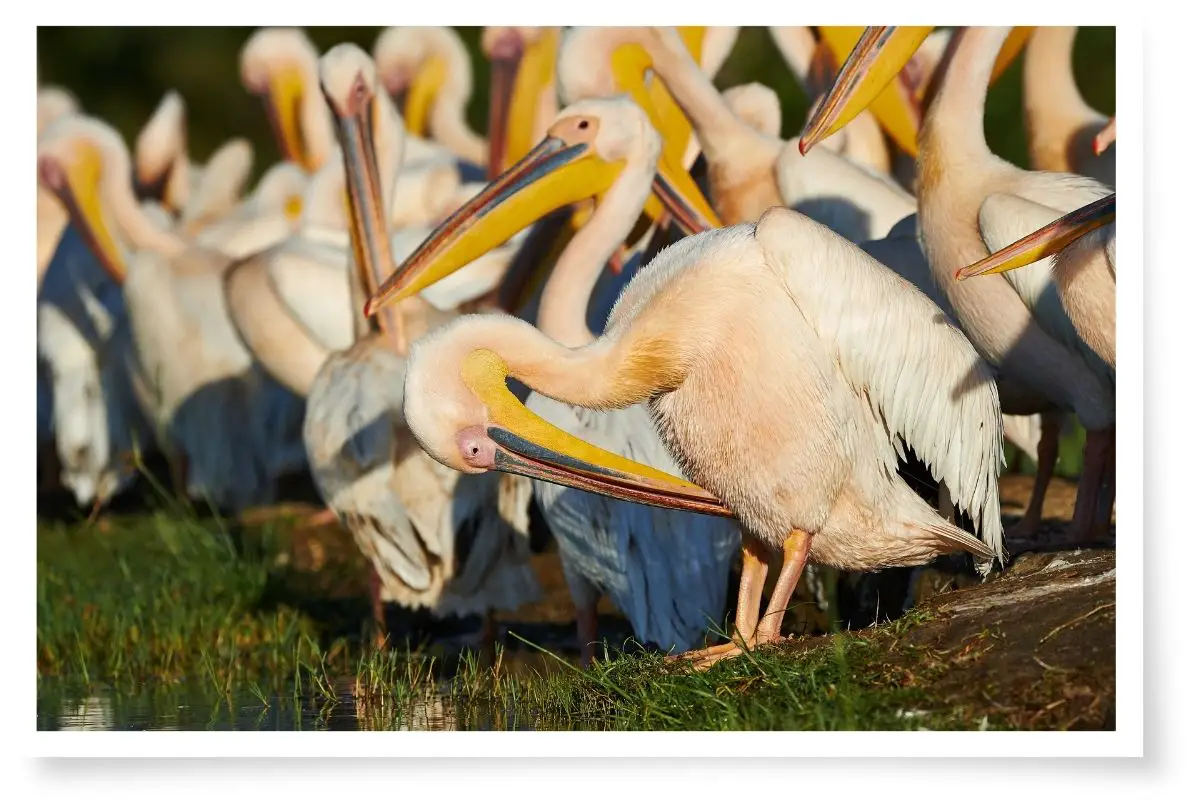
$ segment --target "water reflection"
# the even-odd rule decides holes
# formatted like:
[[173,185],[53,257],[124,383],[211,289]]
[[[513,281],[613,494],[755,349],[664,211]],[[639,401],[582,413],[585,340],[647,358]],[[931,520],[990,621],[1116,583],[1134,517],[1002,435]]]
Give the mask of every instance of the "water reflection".
[[[538,728],[537,720],[526,710],[503,703],[463,699],[464,693],[454,691],[453,678],[433,676],[416,686],[400,684],[368,691],[352,676],[345,676],[321,687],[289,684],[269,693],[254,685],[239,685],[227,694],[208,683],[106,687],[83,687],[48,677],[38,680],[38,730],[256,730],[279,731],[304,730],[526,730]],[[556,665],[539,659],[535,665],[506,655],[503,673],[509,678],[556,670]]]

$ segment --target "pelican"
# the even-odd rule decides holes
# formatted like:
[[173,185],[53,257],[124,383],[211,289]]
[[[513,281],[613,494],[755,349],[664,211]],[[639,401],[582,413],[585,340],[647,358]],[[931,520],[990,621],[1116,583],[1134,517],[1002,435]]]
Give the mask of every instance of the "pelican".
[[[545,212],[593,199],[597,206],[562,252],[540,299],[537,323],[539,332],[566,347],[584,347],[596,340],[585,319],[590,295],[608,260],[633,228],[650,195],[662,141],[643,111],[628,98],[585,100],[564,109],[549,129],[546,140],[430,236],[430,242],[464,238],[464,225],[482,223],[468,250],[436,255],[436,268],[442,277],[462,264],[453,258],[502,242]],[[540,481],[534,485],[534,497],[559,545],[565,577],[577,610],[577,622],[584,664],[594,659],[598,600],[605,593],[631,622],[638,640],[680,652],[696,645],[724,609],[727,575],[740,535],[730,520],[648,507]],[[645,403],[610,412],[577,407],[534,392],[526,402],[527,409],[574,435],[677,476],[680,470],[658,437],[651,414]],[[548,156],[548,148],[575,135],[581,128],[598,127],[594,157],[575,164]],[[528,174],[541,163],[548,167],[561,160],[563,170],[526,197],[519,191]],[[401,268],[420,271],[427,263],[428,244]]]
[[[555,78],[555,61],[561,29],[554,27],[505,27],[491,26],[484,28],[481,39],[481,48],[491,64],[492,76],[489,106],[489,135],[488,178],[494,178],[528,152],[542,136],[558,112]],[[511,113],[512,108],[531,109],[532,113]]]
[[80,216],[84,207],[76,188],[86,177],[86,166],[78,156],[77,141],[86,134],[87,122],[79,115],[66,115],[50,125],[38,141],[38,178],[45,189],[57,195],[74,218],[62,235],[38,293],[38,360],[45,363],[53,393],[51,415],[62,481],[80,506],[98,508],[131,484],[135,476],[131,455],[135,448],[150,449],[152,437],[148,423],[135,401],[132,340],[120,287],[106,273],[89,248]]
[[[54,403],[52,393],[53,382],[50,367],[39,353],[37,364],[38,398],[38,436],[39,486],[52,485],[59,480],[59,465],[55,463],[57,455],[54,439]],[[69,219],[67,211],[53,194],[42,186],[39,179],[37,186],[36,222],[37,230],[37,286],[40,294],[45,274],[59,245]],[[78,110],[78,102],[70,92],[59,87],[41,85],[38,89],[37,120],[39,138],[45,128],[58,119]]]
[[[355,345],[328,358],[311,386],[303,438],[321,493],[375,567],[372,591],[377,621],[382,632],[382,601],[430,608],[439,615],[486,614],[495,609],[511,609],[537,598],[539,589],[529,563],[526,511],[531,487],[521,477],[489,475],[465,477],[431,460],[414,444],[401,416],[408,337],[436,323],[422,299],[415,298],[380,315],[376,330],[360,331]],[[352,45],[339,45],[321,59],[321,85],[338,123],[352,220],[351,229],[361,297],[365,298],[392,264],[382,189],[394,183],[386,178],[400,166],[402,140],[397,119],[392,138],[375,142],[373,107],[395,115],[386,97],[379,97],[375,66],[363,51]]]
[[[208,498],[219,508],[237,511],[272,498],[277,465],[302,458],[298,435],[303,411],[302,403],[258,368],[240,342],[226,312],[222,292],[222,276],[230,261],[225,255],[194,246],[174,230],[163,228],[137,204],[129,181],[130,155],[119,135],[107,125],[91,118],[81,121],[73,141],[72,168],[65,177],[73,201],[80,209],[79,226],[102,264],[122,286],[138,360],[135,385],[139,401],[154,427],[158,441],[171,460],[176,483],[194,498]],[[115,225],[134,252],[127,260],[108,226]]]
[[[835,74],[836,66],[828,46],[821,46],[810,28],[803,26],[770,26],[769,31],[774,43],[810,100],[811,108],[815,109],[817,100],[827,92]],[[870,112],[858,116],[838,134],[821,143],[847,159],[881,174],[888,174],[891,170],[890,158],[882,131]],[[772,138],[780,138],[777,132]]]
[[1039,26],[1029,35],[1023,73],[1023,99],[1025,127],[1033,169],[1084,175],[1111,187],[1116,185],[1115,153],[1099,153],[1094,148],[1094,138],[1106,125],[1109,120],[1086,103],[1074,79],[1071,58],[1077,28],[1073,26]]
[[[349,272],[352,241],[345,203],[345,169],[338,153],[309,180],[299,205],[302,209],[297,230],[276,246],[238,261],[225,274],[225,294],[230,317],[246,348],[272,377],[300,397],[307,397],[320,366],[333,352],[350,348],[354,341],[354,319],[362,304],[351,301]],[[451,311],[493,289],[524,236],[516,236],[512,242],[476,262],[455,281],[432,288],[422,296],[439,311]],[[373,105],[372,136],[377,141],[398,141],[404,136],[401,122],[386,97],[378,97]],[[391,235],[393,250],[407,254],[429,234],[429,225],[398,230]],[[395,172],[392,197],[412,190],[402,169]],[[401,144],[391,146],[400,153]]]
[[248,91],[262,97],[279,147],[285,158],[313,173],[329,159],[335,144],[332,123],[319,91],[317,70],[318,54],[312,43],[299,28],[265,28],[255,32],[244,45],[240,57],[241,81]]
[[274,246],[298,229],[303,209],[303,196],[309,181],[309,175],[299,165],[286,161],[275,164],[265,172],[252,193],[238,204],[233,210],[216,220],[203,213],[205,193],[203,183],[198,193],[197,202],[190,204],[184,213],[182,234],[188,234],[188,213],[194,209],[198,216],[191,219],[206,220],[191,237],[197,246],[218,251],[234,259],[240,259]]
[[484,167],[488,159],[488,142],[469,127],[464,114],[472,92],[471,68],[469,55],[459,36],[449,27],[430,26],[426,27],[389,27],[380,34],[374,46],[374,57],[378,73],[389,94],[395,98],[410,133],[418,137],[427,136],[453,153],[455,157],[478,168]]
[[[778,638],[783,612],[806,561],[860,570],[925,563],[945,552],[968,550],[986,567],[1003,554],[996,481],[1002,457],[999,404],[994,382],[965,337],[942,318],[931,300],[829,229],[787,209],[775,208],[757,221],[696,234],[669,247],[635,276],[611,313],[603,335],[583,347],[567,348],[521,320],[494,315],[466,316],[412,344],[404,390],[404,418],[423,449],[444,465],[472,475],[495,469],[638,502],[737,518],[745,531],[735,642],[692,654],[701,666]],[[584,174],[617,174],[617,133],[590,114],[565,122],[511,174],[506,194],[490,193],[458,214],[454,224],[472,232],[499,225],[500,209],[534,215],[549,203],[549,191]],[[690,482],[583,442],[527,410],[505,387],[510,376],[539,394],[572,406],[608,411],[646,404],[670,452]],[[474,235],[434,238],[377,291],[367,306],[368,314],[413,295],[479,247]],[[947,486],[956,505],[972,518],[983,541],[940,518],[897,474],[897,451],[903,439]],[[765,614],[757,619],[769,548],[784,549],[784,565]]]
[[[1066,422],[1065,413],[1051,409],[1040,413],[1004,413],[1003,430],[1005,438],[1030,458],[1037,467],[1031,495],[1022,519],[1012,534],[1016,538],[1031,538],[1040,524],[1045,499],[1057,460],[1060,434]],[[895,272],[914,286],[937,305],[949,323],[961,327],[958,317],[948,297],[935,280],[919,242],[918,221],[915,214],[899,222],[885,239],[860,243],[860,247],[868,254]],[[948,518],[953,511],[944,487],[939,487],[939,507]],[[1002,406],[1013,406],[1013,400],[1007,396],[1007,387],[1002,381],[998,386]]]
[[[945,74],[921,128],[919,167],[920,230],[931,269],[981,356],[998,369],[1009,409],[1024,403],[1027,412],[1073,409],[1087,433],[1082,474],[1070,531],[1073,540],[1089,540],[1112,519],[1106,482],[1114,444],[1115,406],[1113,370],[1088,347],[1073,327],[1054,288],[1046,258],[1031,268],[959,283],[951,278],[959,268],[980,260],[1047,222],[1047,218],[1014,212],[1011,197],[1043,205],[1045,213],[1057,215],[1110,193],[1096,181],[1069,174],[1023,171],[993,155],[983,136],[982,113],[990,73],[1011,29],[1003,28],[971,28],[958,31],[948,50]],[[876,82],[897,73],[925,29],[869,29],[840,74],[831,98],[814,115],[799,144],[804,151],[870,100],[869,93],[855,91],[855,81],[873,71]]]
[[[38,185],[36,213],[37,227],[37,266],[39,287],[68,221],[67,211],[51,192],[44,188],[39,181]],[[78,111],[78,102],[69,92],[58,87],[38,87],[38,136],[40,137],[44,129],[58,119]]]
[[[1076,330],[1090,348],[1115,369],[1116,359],[1115,305],[1116,273],[1115,194],[1103,198],[1066,215],[974,264],[959,270],[955,280],[1007,271],[1035,263],[1053,254],[1053,275],[1064,306]],[[1045,210],[1030,201],[1007,195],[1003,199],[1014,206],[1031,205],[1032,209],[1014,208],[1014,213],[1044,214]]]
[[166,209],[176,216],[181,216],[187,231],[197,230],[209,220],[225,215],[237,204],[252,166],[252,148],[246,139],[234,138],[218,149],[204,166],[193,164],[188,156],[184,102],[178,92],[172,90],[165,95],[155,112],[138,135],[134,149],[135,180],[142,195],[161,202]]
[[[814,156],[820,163],[807,163],[781,140],[759,134],[736,116],[692,59],[677,31],[667,28],[588,28],[571,30],[565,35],[560,61],[561,96],[568,101],[626,91],[646,110],[664,137],[664,151],[669,150],[672,132],[661,127],[651,97],[636,87],[646,69],[651,69],[685,113],[695,130],[707,162],[707,177],[717,215],[726,223],[754,220],[770,206],[789,204],[853,241],[883,238],[897,221],[916,211],[916,200],[889,178],[874,174],[826,149]],[[596,70],[597,61],[612,65],[611,70]],[[631,51],[640,57],[619,56]]]
[[[245,346],[272,377],[300,397],[307,397],[320,366],[333,352],[350,348],[354,341],[353,320],[362,303],[351,304],[349,273],[351,239],[345,204],[345,171],[340,154],[326,162],[311,179],[297,203],[298,227],[280,246],[262,250],[232,266],[225,276],[225,293],[231,318]],[[439,178],[432,174],[448,164],[443,160],[428,159],[428,150],[419,146],[415,165],[406,150],[415,137],[404,134],[403,123],[387,96],[379,96],[373,104],[372,135],[376,141],[404,141],[403,168],[384,172],[381,180],[391,180],[389,210],[392,251],[406,256],[428,236],[434,216],[442,217],[474,195],[477,187],[461,184],[453,166]],[[488,295],[496,286],[525,236],[522,232],[505,245],[485,255],[454,278],[424,292],[422,297],[438,312],[447,312]],[[513,99],[517,116],[525,116],[535,98],[528,94]],[[497,100],[506,104],[510,99],[502,93]],[[399,155],[400,143],[391,147]]]

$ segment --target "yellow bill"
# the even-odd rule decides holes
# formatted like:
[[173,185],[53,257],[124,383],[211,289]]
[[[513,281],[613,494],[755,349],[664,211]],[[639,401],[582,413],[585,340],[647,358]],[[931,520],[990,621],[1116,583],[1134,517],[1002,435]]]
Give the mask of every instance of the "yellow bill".
[[422,63],[411,83],[403,93],[403,99],[400,103],[408,132],[417,136],[425,136],[429,126],[432,108],[445,81],[446,73],[446,63],[440,58],[432,57]]
[[695,484],[597,447],[552,425],[526,408],[509,390],[505,382],[511,372],[501,357],[491,350],[481,349],[468,354],[461,367],[461,376],[465,384],[489,411],[486,434],[496,447],[490,468],[639,503],[718,516],[732,516],[731,512],[713,495]]
[[1112,223],[1115,218],[1115,192],[1068,214],[974,264],[958,269],[954,280],[959,281],[982,275],[997,274],[1030,265],[1059,252],[1073,242],[1099,227]]
[[301,166],[308,172],[315,172],[320,166],[306,146],[300,122],[300,115],[304,94],[304,83],[296,69],[288,68],[273,73],[269,76],[267,93],[264,99],[269,119],[279,147],[284,158]]
[[94,146],[85,141],[75,145],[66,164],[52,156],[40,156],[38,160],[39,182],[61,200],[88,246],[115,282],[123,283],[127,270],[126,261],[111,232],[100,203],[100,190],[103,173],[103,159]]
[[894,80],[932,30],[934,26],[879,27],[819,27],[823,43],[827,44],[836,62],[842,65],[834,84],[801,135],[800,150],[804,154],[826,137],[839,130],[868,107],[882,127],[901,149],[911,155],[916,155],[919,112],[913,99],[899,81]]

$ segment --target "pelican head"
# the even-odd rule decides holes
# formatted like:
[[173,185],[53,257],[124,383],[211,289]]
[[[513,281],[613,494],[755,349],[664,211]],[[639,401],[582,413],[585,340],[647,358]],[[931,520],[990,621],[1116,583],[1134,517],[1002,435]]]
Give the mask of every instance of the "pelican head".
[[246,90],[263,98],[280,150],[285,158],[301,165],[311,173],[318,168],[323,156],[313,151],[312,143],[306,142],[301,124],[309,93],[316,90],[318,53],[311,41],[299,28],[268,28],[257,31],[246,43],[241,54],[241,78]]
[[135,178],[141,195],[148,197],[159,198],[171,209],[180,210],[186,201],[186,197],[180,195],[180,187],[177,181],[184,181],[182,189],[186,190],[186,174],[175,177],[172,170],[186,154],[185,108],[182,96],[172,89],[163,98],[153,115],[140,132],[135,142],[134,153]]
[[[445,27],[419,27],[402,26],[386,28],[375,41],[373,55],[383,87],[392,96],[404,119],[408,131],[415,135],[425,135],[428,130],[435,102],[446,86],[453,72],[461,72],[464,65],[451,63],[451,59],[466,58],[465,50],[454,32]],[[457,76],[469,81],[469,75]]]
[[1099,227],[1112,223],[1115,218],[1115,192],[1067,214],[1051,223],[974,264],[958,269],[954,279],[960,281],[968,278],[1004,272],[1027,266],[1059,252],[1073,242]]
[[[338,139],[342,149],[346,190],[349,198],[351,239],[355,252],[355,263],[362,269],[373,267],[381,272],[391,268],[392,261],[383,186],[392,189],[394,181],[380,176],[392,176],[401,158],[397,119],[392,127],[376,124],[380,114],[395,113],[388,98],[379,96],[379,82],[375,64],[365,52],[354,44],[341,44],[331,49],[320,61],[320,77],[321,87],[335,120]],[[397,141],[388,142],[384,164],[380,163],[377,139],[389,130],[397,134]],[[381,277],[368,270],[363,277],[369,293]]]
[[118,134],[103,122],[81,115],[68,115],[51,124],[38,141],[38,177],[40,185],[55,194],[67,209],[73,222],[103,266],[117,282],[123,281],[126,270],[125,258],[112,235],[112,229],[105,215],[101,199],[107,184],[113,181],[127,181],[129,174],[128,154]]
[[508,376],[522,377],[521,367],[514,371],[491,346],[504,342],[516,352],[534,346],[534,337],[545,338],[525,321],[499,315],[467,315],[414,342],[407,362],[404,396],[404,415],[409,429],[429,456],[450,468],[470,475],[497,470],[636,502],[729,517],[730,513],[715,497],[694,484],[598,448],[551,425],[528,409],[506,388]]
[[[648,180],[660,159],[661,141],[646,115],[626,97],[585,100],[564,108],[549,129],[546,138],[518,163],[489,184],[438,227],[385,282],[367,304],[368,315],[386,305],[413,295],[471,262],[541,218],[560,209],[597,198],[612,189],[626,170],[641,171]],[[698,226],[700,218],[690,195],[656,175],[653,190],[674,213]],[[637,201],[639,210],[647,201],[645,189]]]
[[[657,76],[647,83],[647,72],[654,68],[651,52],[663,47],[665,37],[678,37],[678,42],[694,59],[699,57],[705,31],[703,27],[686,28],[676,31],[672,29],[583,27],[564,31],[560,48],[558,68],[559,92],[564,101],[571,103],[587,98],[604,97],[625,93],[643,109],[663,139],[663,151],[659,165],[659,176],[693,192],[695,207],[706,223],[703,228],[687,229],[690,234],[704,228],[721,227],[719,218],[684,170],[683,160],[692,132],[691,124]],[[647,208],[648,217],[658,220],[665,211],[653,200]],[[608,65],[607,69],[597,68],[597,64]]]
[[79,104],[75,97],[68,91],[62,88],[54,86],[43,86],[38,88],[37,103],[37,128],[39,136],[48,125],[65,115],[78,112]]
[[489,26],[484,29],[480,45],[491,66],[491,87],[489,105],[489,148],[488,177],[493,178],[512,165],[534,145],[536,110],[541,94],[553,84],[558,40],[558,28],[516,27]]

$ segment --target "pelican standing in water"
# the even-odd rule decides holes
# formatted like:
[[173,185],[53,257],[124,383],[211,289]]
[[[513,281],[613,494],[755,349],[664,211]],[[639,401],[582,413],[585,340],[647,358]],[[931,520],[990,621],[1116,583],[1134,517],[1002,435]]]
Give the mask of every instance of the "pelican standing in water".
[[[1115,430],[1114,373],[1083,341],[1071,323],[1054,287],[1046,258],[1029,268],[963,282],[952,280],[958,268],[977,262],[1050,220],[1014,211],[1013,197],[1045,206],[1045,213],[1057,215],[1108,194],[1106,187],[1090,179],[1064,173],[1024,172],[990,152],[983,134],[983,108],[990,74],[1011,30],[1007,28],[970,28],[957,31],[947,51],[942,78],[921,128],[918,167],[921,234],[932,271],[980,355],[998,369],[1006,407],[1026,405],[1026,411],[1073,410],[1087,433],[1083,467],[1069,536],[1076,541],[1089,540],[1110,524]],[[871,93],[855,83],[866,73],[875,85],[898,72],[928,29],[870,28],[841,71],[829,100],[814,114],[799,143],[806,152],[829,131],[837,128],[869,102]]]
[[[608,260],[633,228],[649,197],[661,151],[661,139],[640,107],[623,98],[581,101],[560,112],[542,144],[451,217],[400,269],[419,275],[411,280],[429,283],[419,274],[430,268],[443,278],[481,250],[499,243],[544,214],[594,199],[596,207],[562,252],[539,301],[538,331],[561,345],[572,348],[585,347],[596,339],[585,321],[589,297]],[[727,575],[739,538],[738,527],[726,519],[649,507],[538,480],[533,494],[559,546],[566,580],[576,606],[578,630],[585,665],[594,658],[599,596],[607,594],[632,625],[638,640],[679,652],[697,645],[724,610]],[[659,438],[652,415],[644,403],[608,412],[574,406],[535,392],[526,400],[527,409],[571,434],[677,476],[680,470]],[[595,155],[575,162],[548,154],[555,145],[579,132],[596,126]],[[520,192],[526,178],[538,164],[562,166],[527,195]],[[664,182],[660,191],[670,192],[670,183]]]
[[[758,221],[700,233],[668,247],[635,276],[613,310],[603,335],[583,347],[567,348],[521,320],[493,315],[466,316],[412,344],[404,390],[404,418],[422,448],[441,463],[471,475],[495,469],[667,508],[736,516],[745,531],[735,642],[691,654],[700,666],[780,638],[781,617],[807,560],[859,571],[927,563],[941,553],[968,550],[987,568],[1003,552],[996,478],[1002,459],[999,405],[994,382],[961,331],[942,323],[932,301],[829,229],[787,209],[772,209]],[[509,176],[507,196],[466,208],[453,223],[475,232],[500,224],[496,208],[513,207],[535,214],[549,204],[548,187],[586,173],[617,173],[621,168],[609,129],[590,114],[565,121]],[[668,448],[690,482],[591,445],[551,425],[520,404],[505,386],[510,376],[540,394],[572,406],[602,410],[646,404]],[[414,294],[472,253],[474,235],[433,239],[375,293],[367,307],[370,314]],[[905,440],[980,530],[983,541],[944,520],[897,476],[897,450]],[[765,615],[758,615],[769,548],[784,550],[783,567]]]
[[[463,476],[427,457],[411,438],[401,415],[408,340],[441,322],[424,301],[416,297],[380,316],[375,330],[360,330],[355,345],[328,358],[311,385],[303,437],[319,489],[373,565],[372,594],[379,634],[383,632],[383,601],[427,607],[439,616],[485,614],[485,638],[490,638],[492,609],[511,609],[536,599],[540,592],[529,562],[527,509],[531,488],[524,478],[497,475]],[[322,88],[338,123],[349,196],[356,268],[350,278],[361,288],[351,294],[365,300],[392,264],[383,187],[392,187],[401,161],[402,136],[399,125],[378,126],[394,135],[377,143],[372,135],[374,107],[395,115],[386,97],[377,96],[377,76],[371,60],[354,45],[339,45],[326,54],[321,63]]]

